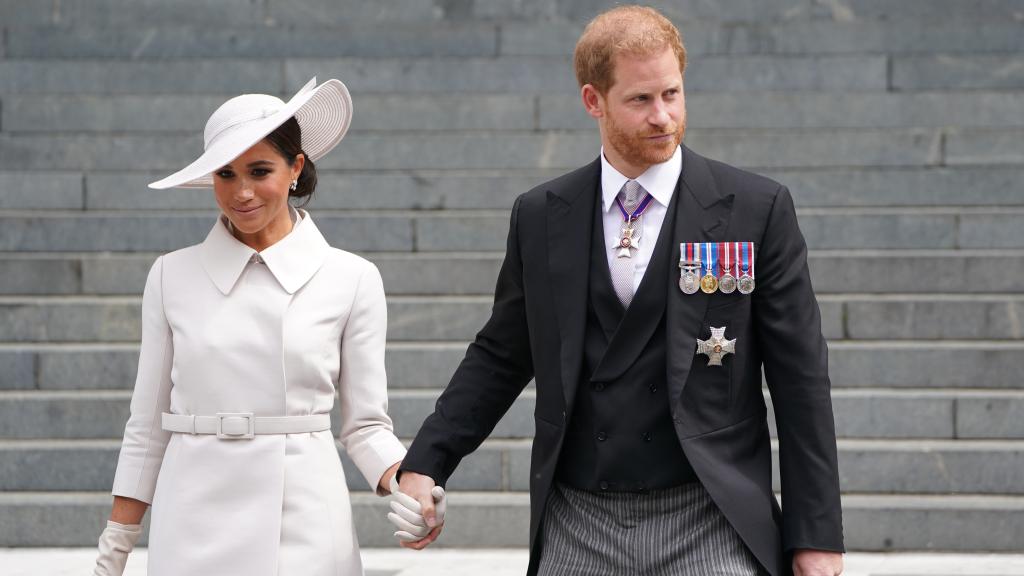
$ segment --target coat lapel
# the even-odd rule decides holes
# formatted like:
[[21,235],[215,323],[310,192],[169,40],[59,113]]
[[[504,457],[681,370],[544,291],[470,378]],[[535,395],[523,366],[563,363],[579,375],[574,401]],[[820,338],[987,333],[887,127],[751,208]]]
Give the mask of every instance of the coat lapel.
[[722,196],[716,186],[706,159],[694,153],[683,146],[683,167],[680,184],[670,261],[667,266],[672,268],[667,282],[666,325],[668,350],[667,359],[667,373],[671,406],[677,406],[680,401],[696,350],[696,342],[711,296],[700,291],[691,295],[684,294],[678,286],[679,270],[680,242],[719,242],[726,238],[732,213],[733,195]]
[[599,159],[554,183],[547,193],[547,233],[548,267],[552,297],[557,316],[561,345],[560,355],[562,380],[567,409],[572,408],[581,368],[586,312],[591,239],[593,216],[599,188],[601,164]]
[[591,321],[591,309],[607,340],[611,340],[622,321],[626,311],[614,290],[611,278],[606,252],[609,248],[605,246],[606,242],[603,219],[603,206],[595,201],[594,216],[591,231],[590,256],[588,290],[588,322]]

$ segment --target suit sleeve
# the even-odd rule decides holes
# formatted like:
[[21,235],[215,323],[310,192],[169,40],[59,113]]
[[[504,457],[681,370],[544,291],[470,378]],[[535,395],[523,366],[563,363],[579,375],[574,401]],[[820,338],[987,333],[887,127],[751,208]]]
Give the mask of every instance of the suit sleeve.
[[341,417],[340,440],[346,452],[374,490],[378,488],[380,479],[388,468],[403,458],[406,449],[393,433],[392,421],[387,413],[388,405],[385,354],[387,315],[386,301],[381,276],[373,264],[367,262],[367,268],[360,277],[350,314],[342,333],[339,390]]
[[755,331],[762,351],[765,376],[772,400],[778,433],[783,519],[783,545],[785,550],[804,549],[844,551],[835,431],[831,401],[826,342],[821,331],[820,311],[812,288],[808,270],[806,245],[797,223],[794,206],[788,189],[780,187],[771,210],[755,266],[757,284],[753,300]]
[[152,502],[158,475],[170,436],[161,426],[161,414],[169,410],[173,353],[172,333],[164,312],[162,282],[164,260],[161,256],[151,268],[144,291],[142,305],[142,335],[138,371],[130,406],[130,416],[126,425],[112,490],[113,495],[135,499],[148,503]]
[[437,401],[434,412],[426,418],[401,467],[401,471],[412,471],[429,476],[443,486],[462,459],[477,448],[491,432],[533,376],[533,368],[526,312],[522,265],[518,236],[518,216],[522,198],[513,207],[505,255],[496,284],[494,301],[490,318],[472,342],[449,384]]

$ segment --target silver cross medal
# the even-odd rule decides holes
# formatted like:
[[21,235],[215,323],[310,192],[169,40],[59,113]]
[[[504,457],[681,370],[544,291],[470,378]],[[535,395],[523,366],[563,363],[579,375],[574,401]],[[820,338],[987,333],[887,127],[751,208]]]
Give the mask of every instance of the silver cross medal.
[[638,219],[627,222],[621,229],[621,234],[618,246],[618,252],[617,257],[622,258],[631,258],[631,250],[639,250],[638,244],[640,237],[640,229],[636,226]]
[[735,352],[735,345],[736,339],[725,339],[724,334],[727,327],[716,328],[711,326],[711,337],[706,340],[697,339],[697,354],[703,354],[709,357],[708,366],[721,366],[723,356],[727,354]]

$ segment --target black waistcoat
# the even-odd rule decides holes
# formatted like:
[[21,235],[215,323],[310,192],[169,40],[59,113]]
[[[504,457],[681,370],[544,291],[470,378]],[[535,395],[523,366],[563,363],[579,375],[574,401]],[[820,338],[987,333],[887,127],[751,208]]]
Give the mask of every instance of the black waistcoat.
[[[628,310],[624,309],[613,288],[606,253],[601,201],[597,201],[591,246],[587,321],[584,334],[584,355],[581,376],[556,475],[560,482],[585,490],[639,491],[672,487],[697,480],[681,448],[674,428],[669,407],[667,380],[665,313],[672,237],[678,195],[678,189],[669,207],[647,270]],[[631,363],[619,377],[606,380],[593,379],[598,367],[607,362]],[[649,339],[644,346],[621,346],[623,340],[649,334]],[[635,359],[622,357],[634,349]],[[652,333],[650,323],[657,324]]]

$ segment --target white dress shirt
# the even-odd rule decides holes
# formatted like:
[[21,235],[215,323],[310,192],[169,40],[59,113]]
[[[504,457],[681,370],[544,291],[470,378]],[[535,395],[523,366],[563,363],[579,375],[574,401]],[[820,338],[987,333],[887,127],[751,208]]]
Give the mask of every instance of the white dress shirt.
[[[631,260],[634,264],[633,289],[635,293],[639,286],[650,261],[666,215],[668,206],[675,191],[682,168],[681,150],[678,146],[672,157],[663,163],[653,165],[635,179],[654,199],[641,218],[642,229],[637,251],[633,253]],[[606,158],[602,146],[601,155],[602,170],[601,175],[604,234],[607,248],[606,253],[610,269],[617,256],[624,219],[614,200],[628,179],[610,164]]]

